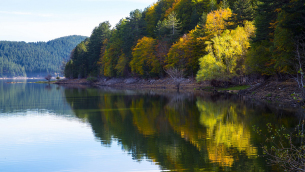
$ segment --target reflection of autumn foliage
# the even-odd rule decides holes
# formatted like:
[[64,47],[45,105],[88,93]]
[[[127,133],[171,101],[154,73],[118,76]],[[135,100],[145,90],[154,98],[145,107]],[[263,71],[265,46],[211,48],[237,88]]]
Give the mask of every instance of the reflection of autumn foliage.
[[154,121],[155,121],[158,114],[159,109],[154,103],[150,109],[149,107],[149,110],[144,109],[144,101],[145,100],[142,99],[138,100],[132,101],[131,110],[133,114],[133,120],[134,124],[143,135],[147,136],[152,135],[155,133],[156,133],[156,129]]
[[257,153],[257,148],[251,144],[251,139],[250,130],[244,125],[240,119],[244,117],[246,113],[245,109],[240,109],[240,107],[237,107],[237,104],[231,104],[228,102],[224,102],[220,104],[204,101],[198,101],[197,106],[201,113],[200,120],[201,124],[207,127],[207,139],[208,151],[209,157],[211,161],[219,163],[224,166],[229,166],[231,167],[234,162],[233,155],[229,153],[229,149],[234,148],[241,153],[243,152],[250,158],[254,157]]
[[[134,159],[138,160],[149,159],[159,165],[162,169],[178,171],[199,169],[226,168],[234,171],[241,166],[254,166],[259,169],[263,166],[256,157],[257,153],[257,149],[253,145],[253,137],[248,129],[252,127],[248,114],[245,106],[234,102],[221,100],[216,102],[199,100],[191,95],[185,94],[179,94],[163,96],[156,95],[152,93],[141,95],[114,93],[99,91],[91,89],[81,91],[79,90],[65,92],[68,101],[77,117],[87,122],[91,125],[95,135],[102,143],[105,146],[110,146],[114,138],[118,140],[123,149],[131,154]],[[261,117],[254,116],[256,120]]]

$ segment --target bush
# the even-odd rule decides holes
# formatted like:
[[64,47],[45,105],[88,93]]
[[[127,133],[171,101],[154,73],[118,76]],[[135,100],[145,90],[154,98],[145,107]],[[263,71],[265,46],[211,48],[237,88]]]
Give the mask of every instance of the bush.
[[265,156],[267,156],[269,163],[280,166],[285,171],[305,171],[305,133],[304,129],[305,121],[304,119],[303,122],[295,127],[294,132],[289,132],[283,125],[281,128],[277,129],[269,123],[267,126],[268,130],[268,134],[263,134],[261,129],[255,126],[253,126],[254,131],[260,135],[264,135],[266,137],[266,141],[262,145],[263,150]]
[[99,80],[95,77],[91,77],[91,76],[87,78],[87,81],[93,83],[93,82],[97,82]]
[[61,78],[57,76],[56,79],[59,80]]

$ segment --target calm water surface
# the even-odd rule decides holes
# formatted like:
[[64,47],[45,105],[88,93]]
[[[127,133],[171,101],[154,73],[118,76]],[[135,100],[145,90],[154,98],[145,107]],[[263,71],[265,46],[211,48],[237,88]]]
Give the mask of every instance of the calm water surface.
[[264,105],[249,103],[242,101],[237,97],[220,97],[209,95],[197,95],[193,93],[177,93],[146,91],[138,91],[88,88],[84,89],[76,89],[60,87],[55,85],[23,83],[7,84],[0,79],[0,172],[7,172],[34,171],[55,172],[70,171],[74,172],[125,171],[244,171],[271,171],[275,169],[266,164],[265,159],[257,155],[262,155],[261,144],[264,139],[259,136],[252,131],[252,125],[263,127],[268,123],[272,123],[276,126],[284,125],[291,128],[300,120],[293,114],[270,108]]

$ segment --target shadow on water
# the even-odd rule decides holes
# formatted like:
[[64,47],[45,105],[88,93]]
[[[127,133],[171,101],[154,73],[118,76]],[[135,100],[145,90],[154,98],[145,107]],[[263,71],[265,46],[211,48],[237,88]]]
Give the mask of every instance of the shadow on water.
[[91,126],[97,139],[105,146],[110,146],[114,138],[118,140],[124,151],[128,151],[132,156],[132,158],[139,161],[147,159],[157,163],[163,170],[191,171],[271,171],[271,167],[267,165],[264,158],[257,156],[263,154],[261,148],[261,143],[265,140],[252,131],[252,126],[255,125],[260,127],[264,130],[266,124],[271,123],[278,127],[284,125],[288,127],[294,127],[298,122],[299,118],[294,115],[294,112],[289,112],[274,108],[270,108],[264,104],[256,103],[251,103],[243,101],[236,95],[213,95],[209,94],[197,95],[193,93],[176,93],[149,91],[139,91],[104,89],[65,89],[64,93],[66,100],[73,110],[76,116],[84,121],[88,122]]

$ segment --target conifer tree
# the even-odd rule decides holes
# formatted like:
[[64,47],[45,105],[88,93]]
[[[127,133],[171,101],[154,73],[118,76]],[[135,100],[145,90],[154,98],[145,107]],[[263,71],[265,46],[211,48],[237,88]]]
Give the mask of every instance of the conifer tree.
[[167,28],[170,29],[170,34],[171,40],[177,39],[180,35],[181,29],[181,24],[179,19],[177,19],[177,14],[174,12],[173,12],[168,16],[167,23]]
[[232,24],[230,28],[233,29],[237,27],[238,26],[244,27],[244,22],[247,21],[253,21],[254,19],[254,12],[253,7],[250,0],[237,0],[233,5],[231,9],[232,9],[233,15],[228,20],[228,22],[231,22]]
[[194,35],[197,37],[204,37],[205,35],[205,27],[207,19],[207,13],[205,12],[204,11],[195,29],[194,30]]
[[104,40],[110,37],[111,31],[110,29],[111,27],[110,23],[108,21],[101,23],[99,26],[94,29],[90,37],[90,40],[88,44],[88,57],[89,67],[88,65],[89,72],[97,73],[97,68],[96,62],[99,60],[100,56],[100,52],[101,48],[103,45]]
[[159,20],[156,27],[155,33],[158,38],[162,38],[166,35],[168,34],[167,21],[165,18],[163,21],[161,21]]
[[208,12],[210,12],[216,10],[217,10],[217,1],[215,0],[210,0]]
[[222,2],[221,0],[220,7],[220,8],[225,9],[229,8],[229,4],[227,0],[223,0]]

